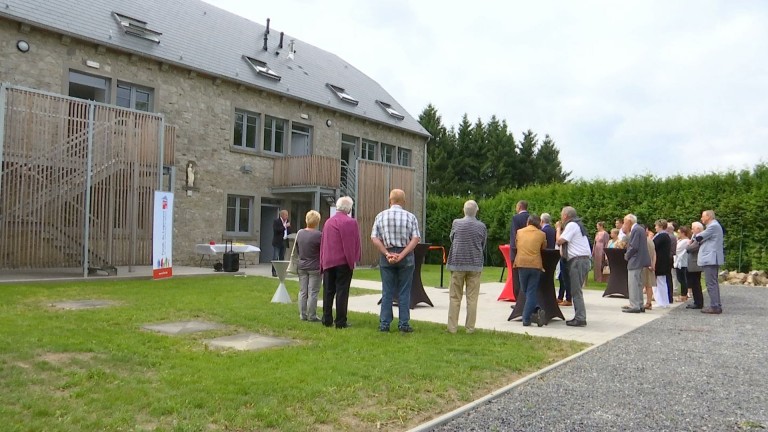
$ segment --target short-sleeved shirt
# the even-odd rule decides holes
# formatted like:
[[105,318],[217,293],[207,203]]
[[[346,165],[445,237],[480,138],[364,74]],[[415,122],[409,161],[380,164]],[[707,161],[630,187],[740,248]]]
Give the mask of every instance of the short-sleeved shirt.
[[411,213],[403,209],[398,205],[392,205],[390,208],[381,212],[376,217],[372,229],[371,238],[379,238],[387,249],[394,248],[403,248],[408,245],[412,238],[420,238],[420,235],[417,218]]
[[591,253],[588,237],[582,234],[578,223],[572,222],[566,224],[565,228],[561,234],[560,238],[568,242],[568,255],[567,259],[570,260],[574,258],[583,256],[590,257]]

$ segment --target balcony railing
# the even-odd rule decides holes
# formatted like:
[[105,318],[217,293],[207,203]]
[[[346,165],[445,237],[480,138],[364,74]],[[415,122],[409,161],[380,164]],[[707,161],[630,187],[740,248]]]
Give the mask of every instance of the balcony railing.
[[273,186],[278,187],[301,186],[318,186],[332,188],[336,188],[340,187],[341,172],[341,159],[324,156],[312,155],[305,156],[291,156],[275,159],[273,177]]

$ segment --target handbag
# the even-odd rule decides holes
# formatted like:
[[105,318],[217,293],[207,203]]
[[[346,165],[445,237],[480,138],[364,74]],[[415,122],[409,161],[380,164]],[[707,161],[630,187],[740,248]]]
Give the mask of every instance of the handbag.
[[298,268],[299,254],[297,244],[300,230],[296,235],[291,252],[289,260],[289,264],[286,271],[291,274],[298,274]]

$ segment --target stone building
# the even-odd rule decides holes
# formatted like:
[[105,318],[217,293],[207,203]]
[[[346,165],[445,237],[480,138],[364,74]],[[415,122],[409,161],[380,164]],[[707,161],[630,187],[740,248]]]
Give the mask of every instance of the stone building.
[[[376,82],[337,56],[267,25],[258,24],[198,0],[169,2],[105,0],[4,0],[0,5],[0,82],[5,83],[0,100],[4,128],[0,129],[0,268],[82,266],[83,249],[90,251],[89,262],[114,265],[148,265],[151,261],[151,194],[158,189],[174,191],[174,263],[187,265],[195,261],[194,244],[227,239],[260,246],[260,262],[271,260],[271,224],[280,209],[288,209],[295,226],[309,209],[318,209],[325,219],[338,195],[352,195],[365,249],[363,264],[373,264],[377,255],[367,240],[375,213],[386,207],[389,188],[404,188],[410,208],[423,225],[428,132]],[[66,168],[87,161],[87,169]],[[97,119],[107,119],[100,130]]]

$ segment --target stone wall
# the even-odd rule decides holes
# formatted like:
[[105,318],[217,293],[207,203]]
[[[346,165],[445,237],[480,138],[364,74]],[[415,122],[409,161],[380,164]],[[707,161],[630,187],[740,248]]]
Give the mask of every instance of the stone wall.
[[[110,104],[115,102],[117,80],[153,89],[153,110],[164,115],[167,123],[178,126],[175,175],[174,261],[178,264],[190,264],[197,261],[192,249],[196,243],[224,238],[227,193],[253,197],[254,206],[252,234],[235,240],[260,245],[260,205],[262,198],[274,200],[288,209],[295,198],[310,205],[307,194],[276,196],[271,193],[274,156],[232,148],[235,109],[241,109],[262,114],[273,116],[312,127],[313,154],[340,158],[342,133],[412,149],[412,165],[416,171],[414,202],[409,206],[423,224],[425,138],[411,133],[260,90],[225,81],[146,58],[118,51],[0,18],[0,81],[59,94],[68,94],[69,69],[109,78],[112,87]],[[196,167],[194,189],[186,191],[186,166],[191,161]],[[32,46],[28,54],[16,50],[16,41],[24,39]],[[366,241],[370,227],[361,227],[365,247],[370,243]],[[328,215],[328,204],[321,203],[321,214]],[[249,173],[240,172],[243,165],[252,167]],[[86,61],[98,63],[98,68],[86,66]],[[293,220],[303,220],[303,215],[293,215]],[[325,126],[330,118],[332,126]]]

